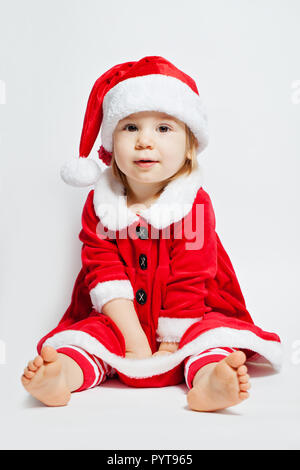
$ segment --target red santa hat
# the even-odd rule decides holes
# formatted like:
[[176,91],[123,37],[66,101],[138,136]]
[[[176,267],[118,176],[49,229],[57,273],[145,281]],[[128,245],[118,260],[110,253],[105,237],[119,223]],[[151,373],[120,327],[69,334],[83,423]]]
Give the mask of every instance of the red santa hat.
[[92,149],[101,127],[101,140],[102,144],[98,152],[100,158],[107,166],[111,164],[114,130],[120,120],[131,114],[142,111],[159,111],[173,116],[184,122],[191,130],[197,139],[198,143],[197,153],[201,152],[206,146],[208,142],[207,121],[206,112],[198,91],[195,81],[164,58],[159,56],[147,56],[135,62],[128,62],[116,65],[99,77],[93,87],[88,100],[80,142],[79,157],[68,162],[61,168],[61,176],[65,182],[74,186],[89,186],[94,184],[102,172],[96,161],[88,157]]

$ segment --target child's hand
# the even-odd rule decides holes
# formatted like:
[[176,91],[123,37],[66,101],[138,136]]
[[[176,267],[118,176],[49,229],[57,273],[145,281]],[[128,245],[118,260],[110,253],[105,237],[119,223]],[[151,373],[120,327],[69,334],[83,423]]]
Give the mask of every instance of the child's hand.
[[153,356],[157,356],[168,355],[175,353],[177,351],[179,344],[179,342],[161,342],[159,347],[158,351],[153,354]]
[[172,354],[172,352],[163,350],[159,350],[153,354],[152,357],[155,356],[159,356],[168,355]]
[[136,359],[142,359],[147,358],[152,356],[152,352],[150,348],[149,346],[149,348],[137,350],[127,350],[125,354],[125,358]]

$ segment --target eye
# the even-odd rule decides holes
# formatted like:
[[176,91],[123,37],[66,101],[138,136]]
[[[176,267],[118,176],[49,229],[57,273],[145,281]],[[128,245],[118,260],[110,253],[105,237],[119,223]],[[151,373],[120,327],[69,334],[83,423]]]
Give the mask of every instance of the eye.
[[[159,133],[168,133],[166,132],[171,131],[171,128],[170,127],[165,125],[161,125],[160,127],[159,125],[159,129],[163,129],[163,131]],[[133,130],[137,129],[137,126],[133,124],[129,124],[125,125],[123,129],[126,130],[127,130],[128,128],[129,132],[131,132],[130,128],[134,128]]]
[[[160,128],[158,129],[165,129],[172,130],[167,126],[162,125],[158,127]],[[166,132],[161,132],[164,133],[168,133]]]
[[133,124],[127,124],[126,126],[125,124],[124,130],[128,129],[126,128],[128,127],[132,127],[136,128],[137,127]]

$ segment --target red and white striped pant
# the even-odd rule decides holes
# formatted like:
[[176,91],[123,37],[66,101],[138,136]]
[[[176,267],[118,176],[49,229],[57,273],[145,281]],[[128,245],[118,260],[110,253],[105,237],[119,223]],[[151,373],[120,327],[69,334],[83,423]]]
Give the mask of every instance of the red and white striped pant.
[[[115,376],[117,371],[100,358],[88,353],[83,349],[79,347],[71,345],[65,345],[58,348],[57,352],[67,355],[77,363],[83,372],[84,379],[83,384],[75,391],[77,392],[97,386],[103,383],[106,379]],[[192,355],[184,359],[184,376],[186,384],[189,389],[192,388],[193,379],[197,371],[207,364],[220,361],[236,350],[237,349],[226,347],[220,347],[216,348],[211,348],[194,355]]]

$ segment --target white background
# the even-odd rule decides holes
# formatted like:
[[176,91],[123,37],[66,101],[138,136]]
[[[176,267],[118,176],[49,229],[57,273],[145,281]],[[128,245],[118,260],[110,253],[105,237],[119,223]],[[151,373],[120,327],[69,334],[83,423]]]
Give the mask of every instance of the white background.
[[[299,420],[300,350],[299,289],[299,248],[300,60],[300,1],[265,0],[149,1],[52,0],[0,1],[0,92],[1,211],[0,338],[6,344],[6,362],[0,366],[2,420],[0,448],[79,448],[118,449],[259,448],[299,448]],[[204,187],[211,197],[217,218],[217,231],[233,263],[249,310],[255,322],[264,329],[279,334],[284,344],[284,366],[281,374],[253,378],[251,396],[245,403],[226,411],[209,415],[189,411],[186,407],[185,386],[156,389],[129,389],[112,381],[97,389],[74,395],[68,408],[51,409],[41,406],[22,390],[20,379],[23,369],[36,353],[35,347],[38,340],[55,326],[68,306],[74,281],[80,267],[80,243],[78,239],[81,211],[89,189],[74,189],[60,181],[59,170],[64,161],[77,155],[86,103],[93,84],[100,75],[117,63],[138,60],[147,55],[163,56],[196,80],[200,94],[208,108],[210,143],[203,156],[205,174]],[[94,158],[100,143],[99,138],[93,150]]]

